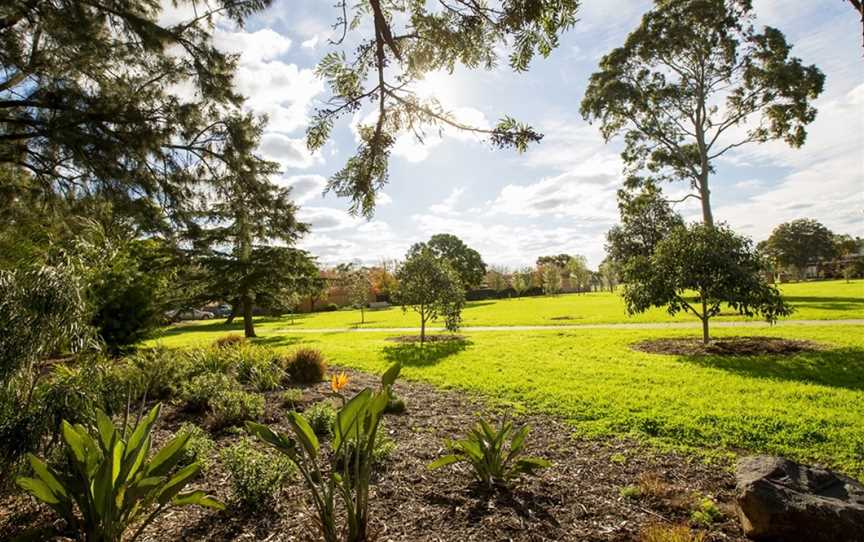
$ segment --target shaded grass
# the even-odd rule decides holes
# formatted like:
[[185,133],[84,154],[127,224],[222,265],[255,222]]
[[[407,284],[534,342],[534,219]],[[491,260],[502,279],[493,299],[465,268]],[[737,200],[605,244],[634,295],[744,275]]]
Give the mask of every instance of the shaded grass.
[[[694,450],[711,455],[747,451],[771,453],[837,467],[855,476],[864,475],[864,325],[762,329],[716,329],[715,336],[758,335],[812,340],[826,345],[825,351],[800,353],[792,356],[685,356],[650,354],[632,350],[630,344],[652,338],[693,336],[694,330],[549,330],[529,332],[467,332],[467,341],[435,343],[422,348],[412,345],[394,345],[386,333],[331,333],[286,337],[287,348],[314,342],[334,364],[380,373],[394,360],[404,361],[403,376],[439,386],[474,391],[514,410],[548,413],[567,419],[577,436],[594,437],[633,436],[661,447]],[[210,332],[189,332],[165,339],[165,345],[176,347],[212,341]]]
[[[620,293],[596,292],[585,294],[568,294],[549,297],[535,297],[469,302],[463,312],[463,326],[557,325],[633,322],[697,322],[692,316],[685,314],[670,316],[662,309],[653,309],[639,315],[628,316]],[[847,283],[842,281],[805,282],[782,285],[781,290],[796,310],[790,319],[841,319],[864,318],[864,280]],[[419,321],[413,312],[404,312],[399,306],[386,309],[366,311],[367,322],[361,326],[359,310],[345,310],[297,315],[293,324],[290,317],[275,318],[269,317],[256,318],[256,328],[260,334],[288,332],[292,329],[337,328],[365,327],[370,328],[418,327]],[[166,329],[165,336],[187,332],[189,328],[199,331],[225,331],[243,330],[242,322],[238,320],[228,327],[222,321],[190,322]],[[715,321],[747,320],[731,310],[726,310]]]

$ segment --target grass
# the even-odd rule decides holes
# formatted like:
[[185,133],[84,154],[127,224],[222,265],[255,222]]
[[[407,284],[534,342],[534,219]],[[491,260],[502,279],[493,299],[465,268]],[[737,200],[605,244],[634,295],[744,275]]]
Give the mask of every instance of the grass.
[[[310,346],[323,350],[331,363],[379,373],[395,359],[404,362],[403,377],[428,382],[438,386],[476,392],[514,410],[554,414],[568,420],[577,436],[592,437],[630,436],[658,446],[697,451],[710,455],[747,451],[771,453],[836,467],[854,476],[864,475],[864,325],[827,326],[750,329],[715,329],[715,337],[754,334],[816,340],[829,346],[825,351],[792,356],[720,357],[696,357],[649,354],[631,350],[629,344],[646,338],[692,336],[693,329],[591,329],[494,332],[464,332],[467,341],[434,343],[422,348],[386,340],[392,333],[345,333],[273,334],[257,341],[282,349]],[[188,328],[161,340],[168,347],[208,344],[222,332]]]
[[[640,315],[628,316],[620,293],[598,292],[586,294],[567,294],[550,297],[536,297],[470,302],[462,313],[464,327],[479,326],[596,324],[631,322],[696,322],[695,318],[686,314],[671,316],[662,309],[654,309]],[[843,318],[864,318],[864,279],[851,282],[839,281],[807,282],[781,285],[781,290],[796,310],[791,319],[825,320]],[[413,312],[404,312],[399,306],[381,310],[366,310],[366,323],[361,325],[359,310],[345,310],[296,315],[293,320],[287,317],[275,318],[256,318],[257,330],[263,334],[287,331],[291,329],[316,329],[360,327],[371,328],[417,327],[420,321]],[[221,320],[216,322],[188,322],[165,331],[168,335],[187,332],[189,328],[200,331],[234,331],[244,329],[241,320],[227,327]],[[729,310],[717,317],[717,321],[746,319]]]

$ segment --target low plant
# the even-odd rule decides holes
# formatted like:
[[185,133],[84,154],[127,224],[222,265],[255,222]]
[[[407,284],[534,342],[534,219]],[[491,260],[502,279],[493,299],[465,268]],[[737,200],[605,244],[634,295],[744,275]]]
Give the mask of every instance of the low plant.
[[402,414],[407,410],[405,401],[394,394],[389,397],[387,406],[385,409],[385,413],[390,414]]
[[232,391],[239,390],[239,384],[231,377],[225,374],[217,372],[206,372],[194,377],[186,383],[182,385],[180,395],[185,404],[187,409],[200,412],[210,409],[220,396]]
[[213,346],[217,348],[223,348],[234,347],[245,343],[246,339],[244,336],[237,334],[227,334],[218,338],[213,342]]
[[[370,481],[374,466],[373,458],[380,422],[394,382],[402,367],[397,362],[388,369],[382,377],[380,390],[376,391],[366,388],[349,400],[340,394],[347,382],[347,377],[340,375],[332,377],[331,390],[343,403],[337,414],[331,443],[332,457],[329,471],[321,463],[320,444],[312,428],[303,416],[295,412],[287,414],[291,434],[278,433],[263,425],[250,422],[245,425],[250,432],[288,456],[296,465],[312,495],[316,516],[316,523],[325,542],[363,542],[368,540]],[[344,512],[346,520],[343,538],[337,528],[337,509]],[[341,506],[337,507],[337,499],[341,500]],[[351,440],[357,445],[348,446]]]
[[241,507],[250,510],[261,510],[273,503],[276,495],[286,481],[296,470],[294,464],[284,456],[261,450],[255,447],[252,440],[247,437],[242,437],[237,442],[226,448],[220,454],[221,460],[230,476],[233,501]]
[[447,441],[447,446],[451,452],[428,465],[431,470],[458,463],[468,463],[472,468],[476,480],[487,488],[507,487],[517,476],[534,474],[538,469],[552,466],[546,459],[522,455],[526,439],[530,431],[530,427],[526,425],[514,432],[512,423],[504,422],[496,429],[482,418],[463,440]]
[[629,486],[624,486],[619,489],[619,494],[622,498],[629,499],[637,499],[642,496],[642,491],[639,486],[631,485],[627,485]]
[[325,400],[314,404],[303,412],[303,415],[316,435],[321,436],[328,436],[332,434],[333,428],[337,415],[336,411],[331,402]]
[[127,358],[128,363],[137,370],[140,381],[138,385],[144,387],[140,395],[153,399],[164,399],[169,398],[178,392],[178,382],[182,380],[185,365],[178,360],[179,356],[164,348],[141,349]]
[[286,366],[286,370],[293,381],[299,383],[316,383],[324,380],[327,372],[327,365],[324,356],[320,350],[308,348],[300,348],[289,359]]
[[101,411],[97,413],[96,427],[92,429],[63,420],[61,431],[67,454],[65,468],[56,470],[32,454],[28,456],[34,476],[17,478],[18,485],[51,508],[88,541],[119,542],[130,526],[138,524],[138,528],[129,540],[134,541],[153,520],[166,509],[174,506],[197,505],[218,509],[224,508],[221,503],[200,490],[181,493],[184,487],[199,474],[201,466],[196,462],[175,471],[188,443],[189,434],[180,433],[151,456],[152,429],[158,417],[161,405],[157,405],[145,415],[127,437],[126,426],[118,430],[108,416]]
[[705,534],[697,531],[692,531],[687,525],[669,525],[657,523],[649,525],[641,530],[639,540],[641,542],[704,542],[705,538]]
[[211,409],[215,426],[220,427],[239,425],[248,420],[255,420],[260,418],[264,415],[265,407],[265,399],[262,395],[238,390],[231,390],[218,394],[211,402]]
[[708,497],[704,497],[697,502],[691,513],[691,522],[698,525],[709,526],[714,523],[722,520],[723,515],[714,500]]
[[280,396],[282,404],[287,407],[291,409],[296,409],[302,400],[303,396],[303,391],[298,388],[290,388],[285,390],[284,390]]
[[206,431],[194,423],[186,422],[180,426],[179,433],[188,435],[188,441],[181,458],[179,464],[183,466],[197,462],[205,472],[210,465],[215,444]]
[[285,371],[277,362],[276,357],[271,350],[257,347],[239,349],[240,354],[237,365],[238,380],[252,387],[258,391],[271,391],[279,388],[285,376]]

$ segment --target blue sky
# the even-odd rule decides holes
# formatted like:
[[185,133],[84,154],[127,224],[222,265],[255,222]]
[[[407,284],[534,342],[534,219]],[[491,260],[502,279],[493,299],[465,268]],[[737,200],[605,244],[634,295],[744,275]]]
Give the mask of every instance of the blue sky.
[[[236,84],[254,110],[271,116],[261,152],[282,164],[284,171],[278,182],[292,186],[304,220],[312,224],[312,232],[300,243],[326,265],[349,261],[368,263],[402,257],[410,245],[440,232],[455,233],[479,251],[487,263],[513,267],[531,265],[540,254],[581,253],[595,266],[602,260],[604,232],[617,220],[615,192],[621,185],[620,141],[605,144],[597,128],[584,122],[577,111],[588,79],[601,56],[622,42],[652,3],[644,0],[584,0],[578,24],[561,38],[561,46],[547,59],[536,59],[527,73],[515,74],[502,62],[498,69],[431,74],[419,87],[420,94],[434,95],[459,119],[490,126],[507,113],[545,133],[544,140],[524,154],[495,149],[471,136],[453,132],[428,134],[424,146],[407,134],[399,139],[391,160],[390,180],[372,221],[347,215],[348,201],[321,194],[327,177],[342,167],[357,145],[353,128],[365,112],[336,126],[332,142],[314,156],[305,149],[303,135],[311,110],[327,98],[324,85],[314,77],[314,66],[332,47],[328,43],[337,13],[331,0],[274,0],[273,7],[249,21],[243,29],[220,26],[215,36],[219,47],[242,54]],[[864,235],[864,62],[860,23],[848,3],[837,0],[754,0],[758,24],[779,27],[795,46],[792,53],[826,73],[826,90],[817,102],[819,113],[803,149],[790,149],[779,143],[749,146],[723,157],[712,180],[714,215],[758,241],[766,237],[777,223],[801,217],[817,218],[836,232]],[[677,207],[687,218],[697,219],[698,207],[690,201]],[[669,196],[686,194],[685,184],[664,185]],[[164,17],[179,19],[184,15],[170,9]]]

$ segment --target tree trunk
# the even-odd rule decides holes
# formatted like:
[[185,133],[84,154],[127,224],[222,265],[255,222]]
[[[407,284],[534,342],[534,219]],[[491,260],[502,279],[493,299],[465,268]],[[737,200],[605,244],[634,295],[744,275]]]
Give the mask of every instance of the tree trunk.
[[247,291],[242,298],[242,307],[244,326],[244,333],[247,338],[251,338],[256,337],[253,320],[253,302]]
[[232,307],[231,312],[228,317],[225,323],[227,325],[231,325],[236,317],[237,313],[237,303],[232,303]]
[[360,309],[361,313],[361,324],[365,324],[365,310],[363,306],[361,305]]
[[[248,272],[247,267],[251,259],[252,245],[251,233],[246,220],[245,213],[241,213],[238,218],[239,227],[238,244],[238,260],[243,267],[245,272]],[[256,337],[252,318],[253,300],[250,291],[250,287],[244,275],[240,293],[244,325],[244,333],[247,338]]]
[[426,317],[421,307],[421,313],[420,311],[421,319],[421,335],[420,333],[421,340],[421,344],[422,346],[425,342],[425,331]]
[[700,183],[700,195],[704,225],[710,228],[714,228],[714,222],[713,213],[711,208],[710,195],[710,190],[708,186],[708,175],[707,171],[703,173]]
[[703,340],[703,344],[707,345],[710,341],[709,326],[709,318],[707,314],[707,304],[704,295],[700,293],[702,304],[702,314],[700,318],[702,322]]

